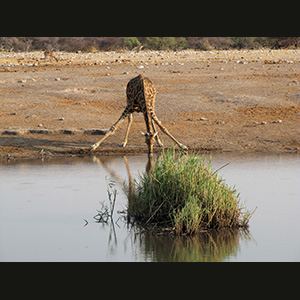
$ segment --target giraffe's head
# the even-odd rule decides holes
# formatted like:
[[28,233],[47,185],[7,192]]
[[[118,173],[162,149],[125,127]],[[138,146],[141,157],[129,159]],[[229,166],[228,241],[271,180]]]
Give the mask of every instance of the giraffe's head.
[[153,134],[148,132],[146,133],[141,132],[145,138],[145,143],[147,144],[148,148],[148,155],[152,155],[153,151],[153,147],[154,139],[158,132],[153,133]]

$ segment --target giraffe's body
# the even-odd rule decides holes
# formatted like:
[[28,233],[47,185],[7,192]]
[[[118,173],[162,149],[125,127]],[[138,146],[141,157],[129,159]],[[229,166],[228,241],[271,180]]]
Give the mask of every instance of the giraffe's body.
[[148,151],[150,155],[153,151],[153,140],[155,136],[159,146],[163,146],[158,136],[154,123],[156,123],[164,133],[168,135],[171,139],[177,143],[182,150],[187,150],[187,147],[177,141],[168,131],[161,123],[158,119],[154,111],[155,101],[156,94],[157,92],[151,80],[141,75],[139,75],[128,82],[126,91],[127,99],[127,105],[121,116],[116,123],[112,125],[108,132],[106,134],[100,141],[90,147],[91,150],[95,150],[108,136],[114,133],[124,119],[128,116],[128,124],[125,137],[122,146],[125,147],[127,143],[128,136],[132,121],[133,116],[131,115],[135,112],[142,112],[145,120],[147,131],[144,135],[146,139],[145,141],[148,146]]

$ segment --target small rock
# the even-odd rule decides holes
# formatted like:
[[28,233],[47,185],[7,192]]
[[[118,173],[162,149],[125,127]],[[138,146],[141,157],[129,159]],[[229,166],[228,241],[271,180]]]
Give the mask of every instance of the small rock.
[[21,83],[26,83],[28,81],[24,79],[23,80],[19,80],[16,82]]
[[60,81],[62,79],[58,78],[55,78],[55,81]]
[[292,83],[297,84],[298,84],[298,81],[294,80],[293,79]]
[[202,117],[198,120],[202,121],[206,121],[208,119],[203,117]]
[[43,124],[41,123],[36,126],[38,127],[43,127]]
[[74,131],[73,130],[69,130],[65,129],[66,130],[61,130],[61,133],[67,135],[73,135],[74,133]]
[[47,135],[53,133],[49,130],[45,129],[29,129],[28,132],[34,134],[43,134]]
[[62,121],[64,120],[64,117],[61,117],[57,120]]
[[125,75],[129,74],[129,72],[123,72],[123,75]]
[[138,66],[137,69],[143,69],[145,67],[142,65],[140,66]]
[[262,120],[261,125],[265,125],[266,123],[267,122],[263,121]]
[[4,135],[17,135],[18,133],[18,131],[12,130],[4,130],[4,132],[3,130],[1,134]]
[[225,122],[223,121],[218,121],[215,123],[219,125],[220,124],[225,124]]
[[16,114],[18,113],[14,112],[9,115],[18,115]]
[[82,130],[83,130],[85,134],[96,135],[105,135],[108,131],[110,129],[86,129],[82,128]]
[[279,119],[272,122],[273,123],[282,123],[282,120]]

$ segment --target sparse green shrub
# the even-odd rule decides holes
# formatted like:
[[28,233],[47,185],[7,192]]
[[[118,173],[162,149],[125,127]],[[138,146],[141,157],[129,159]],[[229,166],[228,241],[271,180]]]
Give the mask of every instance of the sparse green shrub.
[[253,37],[232,37],[232,39],[234,42],[233,47],[236,48],[242,49],[243,48],[252,49],[257,48],[257,43],[255,43],[255,38]]
[[162,42],[160,38],[158,37],[147,37],[145,41],[145,43],[146,47],[150,49],[157,50],[161,49],[161,46]]
[[188,44],[186,38],[185,38],[181,37],[183,38],[178,38],[178,39],[176,43],[176,48],[179,48],[186,49]]
[[187,41],[185,38],[165,37],[147,37],[145,41],[145,44],[147,48],[154,50],[174,50],[178,48],[187,48]]
[[213,48],[210,43],[207,39],[203,39],[205,40],[200,40],[198,43],[198,49],[205,51],[210,50],[214,49]]
[[176,38],[174,37],[164,37],[162,38],[161,49],[164,50],[168,50],[166,49],[174,50],[176,47]]
[[134,49],[132,48],[139,47],[141,45],[140,41],[135,37],[131,37],[127,38],[124,38],[124,41],[123,42],[125,47],[129,49]]

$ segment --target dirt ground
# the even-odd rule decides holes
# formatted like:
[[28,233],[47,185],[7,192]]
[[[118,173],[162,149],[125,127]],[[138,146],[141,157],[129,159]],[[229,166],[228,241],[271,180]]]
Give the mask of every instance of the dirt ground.
[[[142,51],[138,53],[130,51],[89,53],[63,53],[57,52],[58,62],[45,59],[42,52],[20,53],[0,52],[0,158],[88,153],[85,149],[100,139],[104,129],[108,129],[119,117],[126,105],[126,98],[125,94],[127,82],[140,73],[152,80],[158,91],[155,110],[159,119],[178,140],[189,147],[203,152],[218,151],[234,151],[300,152],[300,50],[266,50],[224,51]],[[96,154],[147,152],[147,147],[139,130],[146,131],[142,114],[135,114],[128,142],[128,146],[124,149],[120,147],[124,137],[127,121],[96,150]],[[173,142],[160,131],[160,136],[165,146],[172,146]],[[154,151],[159,151],[155,144]]]

